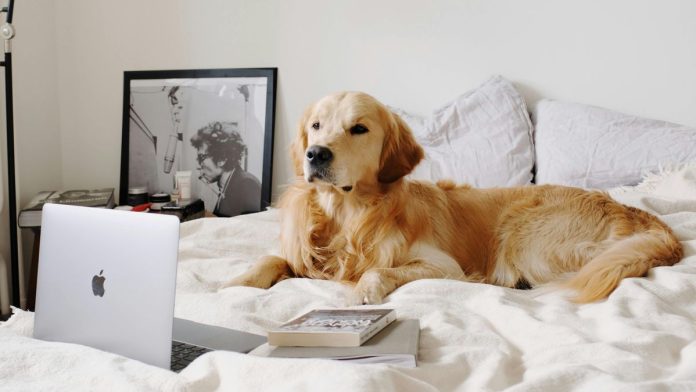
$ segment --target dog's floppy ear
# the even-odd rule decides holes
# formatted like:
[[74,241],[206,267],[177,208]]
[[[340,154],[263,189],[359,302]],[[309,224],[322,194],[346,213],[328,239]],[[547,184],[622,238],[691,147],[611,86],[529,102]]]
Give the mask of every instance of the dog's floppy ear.
[[299,122],[297,134],[295,139],[290,146],[290,154],[295,170],[295,174],[299,177],[304,175],[303,165],[305,157],[305,152],[307,148],[307,139],[306,126],[313,109],[313,105],[310,105],[304,112]]
[[408,125],[397,115],[385,109],[386,124],[385,131],[385,137],[382,152],[378,177],[379,182],[386,183],[390,183],[396,181],[411,172],[424,156],[423,149],[416,141]]

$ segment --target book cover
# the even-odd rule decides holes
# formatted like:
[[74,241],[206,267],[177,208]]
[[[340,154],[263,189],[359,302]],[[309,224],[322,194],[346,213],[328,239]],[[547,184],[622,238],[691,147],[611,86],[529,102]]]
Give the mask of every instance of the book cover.
[[45,202],[50,203],[63,204],[92,207],[106,207],[113,198],[114,188],[102,188],[104,189],[86,190],[70,190],[59,192],[55,192],[49,196]]
[[417,365],[420,330],[419,319],[407,319],[405,320],[397,320],[386,327],[366,343],[359,347],[272,347],[266,344],[254,350],[251,354],[263,356],[290,358],[315,358],[339,360],[355,363],[383,363],[406,367],[416,367]]
[[41,224],[41,213],[43,206],[47,203],[68,204],[81,206],[107,208],[115,207],[114,188],[101,188],[103,189],[87,190],[45,191],[40,192],[21,209],[18,219],[18,225],[23,228],[30,227],[39,227]]
[[20,212],[29,211],[40,211],[48,198],[55,192],[53,191],[41,191],[33,198],[29,202]]
[[315,347],[319,346],[336,347],[344,347],[359,346],[397,318],[394,309],[327,309],[325,310],[314,310],[288,322],[275,329],[268,332],[269,344],[276,346],[298,346]]

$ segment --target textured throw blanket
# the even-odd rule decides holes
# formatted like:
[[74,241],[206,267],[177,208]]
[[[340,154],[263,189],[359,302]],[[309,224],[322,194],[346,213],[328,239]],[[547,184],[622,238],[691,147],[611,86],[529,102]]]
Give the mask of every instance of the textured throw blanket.
[[[280,390],[325,391],[393,391],[572,390],[696,390],[696,168],[687,168],[649,177],[639,186],[611,191],[617,200],[655,213],[672,227],[686,249],[686,258],[675,266],[654,268],[647,278],[626,279],[606,301],[579,306],[566,301],[561,292],[523,291],[481,284],[444,280],[420,280],[401,287],[388,297],[386,305],[396,308],[400,318],[420,318],[421,332],[418,369],[406,369],[381,365],[360,365],[324,360],[301,360],[257,357],[229,352],[213,352],[202,356],[179,374],[80,345],[38,341],[32,338],[33,314],[17,310],[11,319],[0,326],[0,390],[185,390],[276,391]],[[202,219],[182,224],[175,316],[261,334],[267,329],[317,307],[342,307],[349,290],[339,283],[304,279],[287,279],[268,290],[240,287],[218,289],[223,282],[246,269],[258,256],[278,252],[277,210],[229,219]]]

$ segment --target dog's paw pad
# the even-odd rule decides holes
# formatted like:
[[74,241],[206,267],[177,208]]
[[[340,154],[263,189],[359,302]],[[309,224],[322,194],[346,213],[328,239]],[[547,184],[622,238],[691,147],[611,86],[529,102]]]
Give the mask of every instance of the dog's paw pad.
[[348,303],[351,305],[373,305],[382,304],[388,291],[383,282],[380,274],[372,271],[367,271],[361,278],[348,299]]
[[351,292],[351,293],[346,296],[345,305],[346,306],[354,306],[363,305],[364,303],[364,297],[354,291]]
[[361,293],[354,292],[347,297],[346,302],[346,306],[371,305],[375,305],[383,303],[383,298],[380,296],[376,296],[372,295],[372,296]]

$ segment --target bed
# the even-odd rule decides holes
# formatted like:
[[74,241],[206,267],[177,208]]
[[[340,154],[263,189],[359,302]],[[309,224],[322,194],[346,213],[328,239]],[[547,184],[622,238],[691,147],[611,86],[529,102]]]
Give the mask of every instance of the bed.
[[[696,167],[693,155],[696,132],[660,122],[643,122],[609,113],[550,102],[537,105],[533,126],[524,103],[505,81],[495,77],[477,90],[481,100],[475,103],[476,93],[466,93],[459,101],[436,112],[428,121],[396,110],[407,120],[426,149],[428,163],[415,176],[480,174],[472,178],[455,178],[481,186],[529,184],[534,164],[537,183],[567,181],[569,185],[607,188],[618,201],[655,213],[671,227],[685,248],[685,258],[675,266],[653,268],[645,278],[625,279],[607,300],[585,305],[572,304],[562,292],[539,289],[519,290],[452,280],[418,280],[399,288],[386,298],[386,306],[395,307],[399,318],[419,318],[421,326],[418,368],[408,369],[385,365],[362,365],[326,360],[268,358],[221,351],[204,354],[178,374],[106,352],[77,345],[33,340],[33,313],[15,309],[15,315],[0,326],[0,389],[19,390],[57,389],[70,390],[231,390],[374,391],[589,390],[696,390]],[[313,308],[343,306],[350,289],[336,282],[295,278],[284,280],[267,290],[245,287],[220,288],[230,278],[244,272],[259,256],[278,253],[278,210],[225,219],[209,218],[183,223],[181,233],[175,316],[259,334]],[[597,146],[580,146],[587,140],[605,139],[601,146],[631,145],[634,135],[621,134],[622,124],[663,135],[678,135],[670,141],[681,146],[683,153],[670,147],[670,157],[679,156],[682,164],[660,169],[655,154],[636,154],[606,167],[596,157],[608,155]],[[464,112],[472,119],[481,119],[500,141],[494,142],[464,130],[441,129]],[[498,147],[507,140],[517,144],[506,149],[498,164],[488,165],[493,153],[480,153],[487,146]],[[578,126],[585,132],[596,128],[598,136],[571,138]],[[468,148],[479,140],[476,153],[447,154]],[[491,129],[491,118],[498,119],[499,128]],[[457,159],[475,159],[478,153],[484,160],[468,162]],[[468,126],[477,129],[483,125],[469,122]],[[464,173],[460,167],[478,167]],[[641,180],[640,172],[653,172]],[[573,159],[585,163],[575,168]]]

